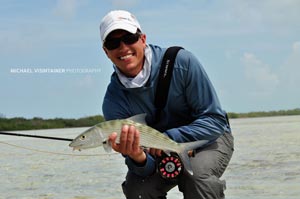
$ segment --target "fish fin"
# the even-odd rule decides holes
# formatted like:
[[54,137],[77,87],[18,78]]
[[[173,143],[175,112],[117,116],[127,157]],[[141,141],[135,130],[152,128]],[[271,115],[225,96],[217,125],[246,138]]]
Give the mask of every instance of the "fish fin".
[[185,152],[181,153],[178,154],[180,158],[180,159],[182,162],[184,166],[184,169],[191,175],[193,175],[193,171],[191,163],[189,158],[188,153],[186,150]]
[[138,114],[133,116],[129,118],[126,119],[128,119],[138,123],[146,125],[147,124],[145,119],[147,114],[145,113],[141,113],[143,114]]
[[208,143],[210,141],[208,140],[201,140],[197,141],[184,143],[180,143],[181,147],[181,150],[178,154],[187,172],[191,175],[193,175],[193,171],[188,152],[191,150],[197,149],[198,148]]
[[111,153],[112,152],[112,148],[111,143],[109,140],[105,140],[101,143],[103,143],[103,147],[106,152]]
[[173,151],[167,150],[162,151],[169,156],[171,156],[171,152]]

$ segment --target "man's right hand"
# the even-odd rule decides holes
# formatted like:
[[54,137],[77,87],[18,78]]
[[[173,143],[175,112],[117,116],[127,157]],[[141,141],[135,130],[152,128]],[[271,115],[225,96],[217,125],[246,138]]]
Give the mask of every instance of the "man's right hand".
[[128,156],[132,159],[138,164],[142,164],[146,162],[146,155],[142,148],[140,146],[140,132],[135,127],[135,126],[124,125],[121,130],[120,137],[120,142],[116,144],[117,135],[116,131],[109,136],[109,140],[111,143],[112,148],[117,152],[121,153]]

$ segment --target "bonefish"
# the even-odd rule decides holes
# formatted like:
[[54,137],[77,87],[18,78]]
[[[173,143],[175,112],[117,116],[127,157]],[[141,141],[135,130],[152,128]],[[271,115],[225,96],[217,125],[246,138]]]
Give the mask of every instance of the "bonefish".
[[[69,145],[71,147],[75,150],[79,150],[98,147],[103,146],[106,151],[109,152],[112,150],[110,142],[108,140],[109,135],[113,132],[120,132],[123,125],[133,125],[139,130],[140,134],[140,144],[142,147],[159,149],[163,150],[166,154],[170,154],[170,152],[174,152],[178,154],[186,170],[192,175],[193,173],[188,155],[188,151],[198,148],[208,143],[208,140],[201,140],[192,142],[182,143],[178,143],[174,141],[167,136],[151,127],[146,125],[145,118],[146,114],[141,114],[125,119],[121,119],[113,120],[102,122],[88,129],[75,138]],[[119,141],[119,133],[116,140]]]

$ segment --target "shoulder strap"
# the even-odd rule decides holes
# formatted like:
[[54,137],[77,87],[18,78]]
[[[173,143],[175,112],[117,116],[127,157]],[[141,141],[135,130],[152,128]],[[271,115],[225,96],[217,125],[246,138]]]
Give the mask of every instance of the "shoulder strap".
[[174,47],[169,47],[166,51],[162,60],[162,62],[158,79],[158,83],[156,88],[155,101],[155,105],[157,110],[156,113],[156,121],[157,123],[160,119],[161,112],[165,106],[167,101],[170,84],[175,61],[175,59],[179,50],[184,48],[176,46],[172,46]]

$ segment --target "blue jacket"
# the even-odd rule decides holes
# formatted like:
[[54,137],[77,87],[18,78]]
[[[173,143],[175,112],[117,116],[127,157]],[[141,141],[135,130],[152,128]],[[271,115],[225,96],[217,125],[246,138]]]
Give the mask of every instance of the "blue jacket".
[[[160,121],[154,125],[156,109],[154,103],[156,88],[160,67],[164,53],[166,49],[154,45],[150,45],[152,52],[151,75],[146,85],[139,88],[125,88],[119,80],[115,72],[112,74],[111,81],[108,87],[104,98],[103,107],[103,113],[106,120],[121,119],[127,118],[140,113],[147,113],[146,120],[147,124],[166,134],[172,139],[177,142],[187,142],[205,139],[212,142],[225,132],[231,132],[230,128],[226,120],[226,114],[222,109],[216,93],[210,81],[201,64],[193,54],[186,50],[180,50],[176,57],[169,92],[167,103],[162,113]],[[129,170],[140,176],[147,176],[154,172],[155,168],[155,161],[151,155],[147,154],[147,160],[144,166],[137,165],[128,157],[126,157],[126,163],[128,166]]]

